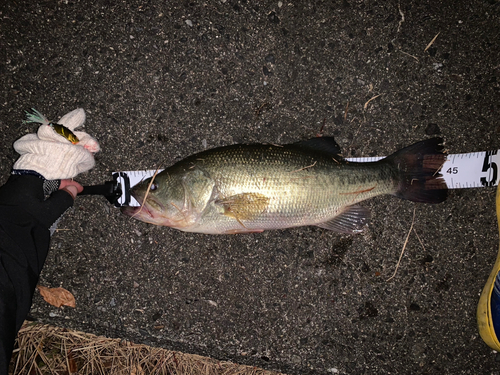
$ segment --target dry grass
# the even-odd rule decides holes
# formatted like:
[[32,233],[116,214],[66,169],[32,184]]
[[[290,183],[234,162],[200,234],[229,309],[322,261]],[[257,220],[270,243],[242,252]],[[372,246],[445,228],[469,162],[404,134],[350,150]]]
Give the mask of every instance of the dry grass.
[[10,365],[9,374],[52,374],[57,375],[68,374],[119,374],[142,375],[156,374],[183,375],[277,375],[280,374],[253,367],[218,361],[210,358],[141,345],[118,339],[111,339],[90,334],[35,323],[25,322],[19,333],[14,353]]

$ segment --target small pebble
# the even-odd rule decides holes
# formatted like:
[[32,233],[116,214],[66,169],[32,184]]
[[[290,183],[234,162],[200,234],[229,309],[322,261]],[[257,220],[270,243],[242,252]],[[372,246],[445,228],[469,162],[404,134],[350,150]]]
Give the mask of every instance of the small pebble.
[[425,134],[430,135],[436,135],[441,134],[440,129],[438,125],[434,123],[429,123],[426,128],[425,130]]
[[280,23],[280,19],[279,18],[274,11],[273,11],[268,14],[268,19],[270,23],[276,24]]
[[273,54],[269,54],[265,57],[265,61],[270,63],[273,64],[275,63],[275,58]]
[[186,20],[185,22],[188,26],[192,27],[193,26],[193,22],[190,20]]

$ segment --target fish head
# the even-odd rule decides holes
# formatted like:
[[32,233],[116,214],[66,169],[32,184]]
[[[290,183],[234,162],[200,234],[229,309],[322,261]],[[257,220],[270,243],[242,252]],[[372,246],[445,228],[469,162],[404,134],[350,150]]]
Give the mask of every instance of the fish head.
[[140,205],[139,207],[123,207],[121,212],[127,215],[139,220],[156,225],[167,226],[183,230],[188,230],[191,226],[196,225],[212,194],[212,190],[214,185],[211,179],[207,178],[202,172],[195,170],[191,170],[184,173],[178,173],[170,174],[165,171],[136,185],[131,189],[130,194],[137,200]]

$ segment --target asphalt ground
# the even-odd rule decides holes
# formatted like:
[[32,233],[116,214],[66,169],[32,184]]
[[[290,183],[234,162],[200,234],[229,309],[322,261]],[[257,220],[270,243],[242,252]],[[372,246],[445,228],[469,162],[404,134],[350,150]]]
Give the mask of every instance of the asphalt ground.
[[[1,182],[5,181],[17,156],[11,145],[20,136],[36,130],[36,125],[22,125],[25,110],[34,107],[53,120],[80,106],[88,113],[85,130],[97,138],[103,150],[96,156],[96,168],[76,179],[87,186],[109,180],[112,171],[150,169],[166,166],[202,149],[237,143],[288,143],[322,134],[335,137],[347,156],[385,155],[414,142],[439,134],[451,153],[499,149],[500,75],[500,5],[498,1],[280,1],[71,1],[8,0],[0,4]],[[499,374],[499,357],[481,341],[476,328],[476,305],[499,248],[494,203],[494,188],[451,190],[447,202],[437,205],[417,204],[385,196],[362,203],[374,213],[369,228],[361,235],[342,235],[314,227],[270,231],[260,234],[215,236],[186,233],[125,218],[102,197],[79,197],[58,228],[40,283],[46,286],[62,286],[75,294],[77,308],[55,309],[36,295],[31,313],[33,319],[51,324],[295,374],[417,373],[422,374]],[[415,212],[415,233],[411,234],[395,278],[387,281],[394,271]]]

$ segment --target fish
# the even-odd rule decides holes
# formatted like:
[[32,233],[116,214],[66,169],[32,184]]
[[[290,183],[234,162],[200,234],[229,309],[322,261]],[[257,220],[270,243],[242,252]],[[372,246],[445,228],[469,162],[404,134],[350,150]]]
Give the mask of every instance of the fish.
[[446,155],[443,151],[443,139],[436,138],[424,140],[402,149],[376,162],[350,162],[342,157],[340,148],[332,137],[318,137],[285,145],[261,144],[237,144],[203,151],[183,159],[154,176],[139,183],[131,189],[130,194],[140,203],[141,207],[122,207],[122,213],[147,223],[174,228],[183,231],[210,234],[229,234],[261,232],[265,230],[290,228],[311,225],[341,233],[353,234],[363,231],[370,218],[370,211],[357,203],[381,195],[391,195],[414,202],[431,203],[441,203],[447,198],[447,185],[439,172],[446,159]]

